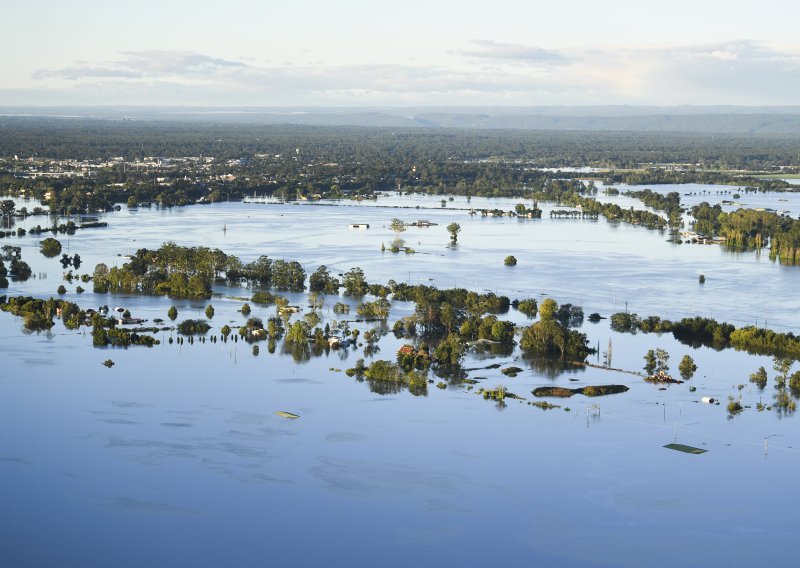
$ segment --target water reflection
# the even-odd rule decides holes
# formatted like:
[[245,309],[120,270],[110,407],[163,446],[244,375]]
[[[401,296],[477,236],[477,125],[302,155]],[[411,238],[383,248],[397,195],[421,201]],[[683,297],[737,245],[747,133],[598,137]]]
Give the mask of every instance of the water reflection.
[[542,376],[554,381],[563,375],[577,375],[586,372],[587,368],[581,365],[576,365],[558,358],[526,357],[522,359],[527,362],[531,369]]
[[472,349],[473,352],[476,358],[480,360],[489,359],[496,357],[509,357],[514,351],[516,347],[512,344],[488,343],[477,343]]
[[[630,373],[623,376],[631,392],[603,399],[603,421],[584,411],[594,401],[570,399],[571,413],[481,400],[457,372],[445,376],[446,390],[417,382],[408,396],[402,383],[371,381],[362,386],[331,370],[332,361],[350,365],[366,351],[351,345],[331,352],[312,343],[286,350],[284,341],[267,340],[268,358],[230,353],[239,343],[198,342],[126,349],[92,349],[90,336],[56,327],[53,336],[22,336],[19,321],[0,313],[2,369],[0,422],[4,432],[0,469],[10,488],[5,533],[21,552],[36,532],[36,551],[51,550],[54,559],[68,557],[86,565],[147,563],[135,551],[145,539],[155,542],[165,534],[204,534],[204,545],[193,559],[198,566],[218,565],[233,553],[241,565],[257,557],[318,564],[330,561],[343,542],[352,551],[352,523],[329,523],[332,510],[359,520],[363,537],[357,548],[361,558],[397,560],[393,565],[426,564],[462,554],[462,564],[525,563],[543,549],[561,554],[542,565],[589,564],[599,557],[630,566],[722,565],[756,562],[789,565],[782,547],[759,548],[730,534],[758,531],[790,539],[795,511],[785,494],[798,468],[796,413],[746,410],[728,423],[724,406],[701,404],[701,395],[724,400],[768,358],[681,344],[670,335],[618,335],[603,321],[584,328],[603,347],[613,337],[615,367],[639,371],[645,351],[657,345],[678,357],[691,352],[700,370],[689,383],[660,391]],[[766,310],[774,323],[796,326],[798,272],[712,248],[670,246],[659,235],[629,227],[577,221],[527,223],[466,219],[451,211],[438,213],[442,221],[456,219],[464,225],[457,249],[447,248],[447,234],[418,230],[416,255],[380,257],[380,229],[355,235],[342,228],[353,218],[389,218],[398,212],[341,206],[328,218],[312,207],[278,206],[286,218],[271,217],[278,211],[230,203],[206,208],[112,214],[108,231],[79,233],[64,240],[91,265],[114,257],[134,231],[144,247],[170,239],[215,246],[252,258],[263,252],[300,259],[308,269],[325,262],[341,271],[365,263],[371,281],[434,279],[445,287],[489,288],[521,298],[546,295],[605,314],[622,310],[627,298],[642,315],[693,312],[692,302],[721,321]],[[490,344],[467,353],[461,372],[493,389],[499,381],[521,396],[537,381],[615,382],[620,373],[570,366],[557,359],[522,359],[531,370],[512,380],[500,375],[517,351]],[[77,298],[81,305],[123,305],[147,318],[163,317],[173,302],[186,317],[202,317],[203,303],[128,295],[86,295]],[[241,302],[215,296],[213,327],[242,325]],[[676,423],[682,442],[710,449],[704,456],[675,455],[660,446],[672,440]],[[30,366],[36,360],[81,362],[75,376]],[[53,279],[13,285],[9,293],[53,294]],[[393,359],[405,339],[389,334],[381,337],[376,358]],[[454,546],[443,537],[455,516],[466,535],[482,535]],[[22,240],[25,254],[44,271],[59,269],[36,252],[34,240]],[[686,533],[705,535],[687,551],[668,536]],[[509,248],[521,261],[514,271],[499,272]],[[770,445],[770,461],[763,461],[763,439],[775,433],[784,441]],[[714,479],[714,483],[678,483],[688,472]],[[389,325],[414,308],[395,301]],[[113,549],[86,545],[85,534],[114,543]],[[286,422],[272,412],[296,409],[302,418]],[[744,390],[743,405],[754,406],[759,392]],[[707,289],[698,289],[695,269],[708,275]],[[306,547],[310,533],[319,535],[320,547]],[[398,442],[396,423],[414,444]],[[297,229],[314,221],[317,237]],[[228,220],[227,235],[208,228]],[[521,432],[536,432],[514,451]],[[141,523],[142,514],[158,515],[158,523]],[[118,363],[112,370],[99,365],[110,356]],[[569,491],[545,491],[555,480]],[[771,384],[762,396],[771,404],[775,393]],[[758,307],[753,303],[753,282],[759,282]],[[403,547],[386,549],[400,533]],[[759,491],[741,491],[760,478]],[[223,551],[220,556],[202,557],[211,548]],[[306,295],[292,295],[292,303],[303,304]],[[254,306],[259,318],[275,314]],[[527,323],[516,311],[506,317]],[[31,507],[31,494],[45,507]],[[144,536],[119,540],[120,533]]]
[[310,360],[312,352],[308,344],[309,343],[299,343],[284,341],[282,348],[282,353],[291,356],[294,362],[302,364],[307,362]]
[[404,383],[396,381],[372,380],[366,380],[369,388],[370,392],[381,395],[394,395],[403,391],[407,387]]

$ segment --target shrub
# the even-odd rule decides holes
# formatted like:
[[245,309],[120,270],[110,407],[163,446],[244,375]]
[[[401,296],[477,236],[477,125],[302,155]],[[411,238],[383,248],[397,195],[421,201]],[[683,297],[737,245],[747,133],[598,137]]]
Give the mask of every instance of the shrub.
[[187,335],[204,334],[211,328],[205,320],[187,319],[178,324],[177,331],[182,335]]
[[762,366],[756,372],[751,374],[749,378],[750,382],[754,383],[761,389],[765,388],[768,382],[768,378],[767,373],[764,367]]
[[267,291],[256,291],[252,296],[251,301],[257,304],[264,305],[271,305],[275,303],[275,296]]
[[56,238],[49,237],[40,242],[40,251],[45,257],[49,258],[53,258],[62,252],[62,245]]

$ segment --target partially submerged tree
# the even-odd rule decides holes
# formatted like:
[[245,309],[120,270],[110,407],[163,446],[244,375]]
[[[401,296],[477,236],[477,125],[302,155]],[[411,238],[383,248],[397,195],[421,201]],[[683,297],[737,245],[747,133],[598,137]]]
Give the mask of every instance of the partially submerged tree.
[[669,370],[668,362],[669,358],[669,354],[664,349],[656,348],[658,349],[648,351],[644,357],[645,362],[644,369],[648,375],[661,374],[666,374]]
[[539,312],[540,320],[545,321],[554,319],[558,309],[558,304],[554,299],[550,298],[545,298],[541,303],[539,307]]
[[749,381],[756,384],[759,388],[763,390],[766,386],[768,381],[768,376],[765,369],[762,365],[756,372],[751,374],[749,378]]
[[393,232],[395,232],[399,238],[399,234],[405,231],[406,227],[404,222],[398,218],[393,218],[390,223],[390,227]]
[[458,234],[461,230],[461,226],[457,223],[453,222],[447,226],[447,230],[450,236],[452,243],[457,243]]
[[359,297],[364,296],[368,291],[368,284],[364,276],[364,272],[361,268],[355,267],[346,272],[343,277],[344,295],[348,296]]
[[40,251],[45,257],[49,258],[53,258],[60,254],[62,250],[62,246],[60,242],[56,238],[49,237],[40,242]]
[[691,356],[685,355],[682,359],[679,365],[679,370],[681,377],[685,380],[691,379],[697,369],[697,366]]

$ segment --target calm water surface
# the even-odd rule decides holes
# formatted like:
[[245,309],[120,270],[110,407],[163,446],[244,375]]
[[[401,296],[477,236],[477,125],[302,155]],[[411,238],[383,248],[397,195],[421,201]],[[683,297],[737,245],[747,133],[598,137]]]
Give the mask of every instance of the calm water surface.
[[[615,334],[605,321],[580,328],[603,350],[613,341],[613,366],[638,371],[647,348],[665,347],[675,368],[682,355],[691,353],[700,368],[690,383],[661,390],[632,375],[595,369],[556,374],[540,371],[518,355],[468,355],[467,368],[514,364],[525,370],[513,379],[495,369],[472,370],[480,385],[429,388],[427,396],[380,395],[336,370],[350,367],[363,350],[335,351],[299,363],[262,343],[258,358],[245,343],[167,344],[170,332],[159,333],[163,344],[152,348],[93,349],[87,333],[66,331],[59,321],[51,334],[22,334],[20,320],[0,313],[0,475],[3,479],[0,557],[7,566],[270,565],[274,563],[395,566],[505,563],[565,566],[731,566],[760,562],[793,567],[787,548],[796,534],[791,487],[800,461],[797,419],[755,410],[755,403],[772,401],[772,385],[762,393],[747,381],[747,375],[770,360],[733,351],[693,350],[665,336]],[[494,205],[510,210],[516,201],[475,199],[469,204],[417,196],[421,211],[360,205],[330,206],[225,203],[212,206],[118,212],[105,217],[110,228],[87,230],[59,240],[85,262],[80,272],[91,272],[96,262],[123,263],[120,255],[173,240],[181,244],[217,247],[248,261],[262,254],[301,261],[309,273],[322,263],[341,271],[360,265],[371,281],[402,280],[492,290],[515,297],[548,295],[606,315],[624,308],[673,318],[697,312],[737,323],[768,319],[770,327],[798,330],[797,268],[782,267],[752,253],[731,254],[716,246],[669,245],[667,235],[623,225],[544,218],[539,221],[472,217],[455,207]],[[544,411],[512,400],[503,410],[474,392],[501,384],[529,400],[532,388],[545,385],[579,386],[624,383],[632,390],[612,397],[553,401],[565,408]],[[175,303],[181,318],[201,317],[205,302],[74,293],[74,283],[66,296],[84,306],[122,305],[144,318],[163,317]],[[23,258],[46,277],[12,285],[9,294],[51,295],[62,281],[60,263],[40,256],[36,236],[0,242],[23,246]],[[380,245],[395,238],[387,226],[391,217],[440,223],[428,229],[409,228],[402,236],[416,255],[381,253]],[[212,333],[225,323],[243,323],[239,301],[218,295]],[[722,406],[699,404],[699,396],[739,396],[749,409],[731,420]],[[387,334],[374,358],[392,359],[402,341]],[[662,448],[674,440],[709,450],[699,457]],[[463,225],[457,248],[449,246],[445,226],[453,220]],[[395,301],[390,322],[414,311],[411,305]],[[326,297],[325,321],[337,318],[329,309],[341,298]],[[301,415],[291,422],[274,414],[280,409]],[[516,268],[502,266],[507,253],[520,259]],[[225,296],[249,295],[248,290],[219,290]],[[252,315],[267,317],[275,310],[255,307]],[[369,222],[370,230],[348,229],[355,222]],[[100,364],[109,357],[117,364],[109,370]],[[304,295],[290,295],[293,302],[305,305]],[[525,319],[513,311],[507,316],[522,324]],[[363,331],[375,324],[351,323]]]

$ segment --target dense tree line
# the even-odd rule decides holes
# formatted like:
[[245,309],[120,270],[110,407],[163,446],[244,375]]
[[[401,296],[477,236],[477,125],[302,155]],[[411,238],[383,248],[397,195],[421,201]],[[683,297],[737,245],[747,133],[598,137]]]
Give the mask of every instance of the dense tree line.
[[[711,171],[693,168],[681,169],[647,168],[642,170],[613,172],[605,176],[605,183],[609,185],[616,184],[640,185],[675,184],[689,184],[687,183],[718,185],[727,185],[745,187],[749,190],[766,191],[793,191],[797,189],[790,184],[780,179],[765,179],[754,177],[744,174],[734,174],[724,171]],[[793,163],[794,159],[787,157],[785,164]]]
[[691,211],[695,221],[694,227],[697,232],[709,235],[723,237],[727,246],[739,249],[759,249],[770,246],[770,257],[783,263],[793,265],[800,264],[800,220],[768,211],[748,209],[741,209],[728,213],[722,211],[720,205],[710,206],[706,201],[693,207]]
[[549,180],[544,186],[541,192],[535,192],[534,197],[561,204],[575,207],[577,211],[563,211],[555,210],[551,212],[551,217],[566,217],[596,219],[601,215],[611,222],[624,222],[645,227],[651,229],[661,230],[667,227],[668,220],[657,214],[648,211],[631,208],[625,209],[614,203],[604,203],[597,201],[595,197],[597,190],[592,182],[586,183],[579,180]]
[[710,134],[539,130],[466,130],[438,128],[339,127],[154,121],[127,121],[96,119],[58,119],[27,117],[1,117],[0,122],[4,135],[0,141],[0,157],[39,155],[57,158],[93,159],[99,157],[123,156],[129,159],[148,156],[213,156],[226,159],[263,154],[293,155],[300,141],[301,152],[334,161],[368,157],[393,161],[404,155],[423,163],[428,160],[443,162],[451,158],[466,160],[501,158],[522,160],[537,156],[543,166],[552,167],[591,164],[627,168],[637,164],[680,163],[746,169],[791,164],[797,159],[796,137],[789,135]]
[[219,250],[205,247],[184,247],[171,243],[166,243],[156,250],[139,249],[124,266],[108,268],[105,264],[97,264],[93,277],[94,291],[98,293],[139,293],[175,297],[210,298],[212,282],[221,281],[235,285],[244,285],[290,291],[304,291],[305,271],[297,261],[273,260],[264,255],[250,263],[244,264],[236,257]]
[[780,333],[772,330],[750,326],[738,328],[730,324],[703,317],[686,318],[675,322],[655,316],[640,318],[636,313],[620,312],[611,315],[611,328],[616,331],[626,333],[672,333],[676,340],[693,347],[705,346],[718,350],[729,348],[745,351],[751,354],[786,357],[800,359],[800,338],[792,333]]
[[127,347],[133,345],[140,345],[150,347],[160,344],[160,341],[149,335],[114,327],[108,327],[96,324],[93,328],[92,335],[93,345],[96,347],[104,347],[108,346],[119,347]]
[[23,327],[29,331],[45,331],[53,327],[55,318],[60,317],[67,329],[77,329],[85,319],[85,313],[76,304],[59,299],[50,298],[46,300],[30,297],[12,297],[0,296],[0,310],[23,318]]
[[654,209],[665,212],[667,214],[669,226],[675,228],[681,228],[683,209],[680,204],[680,194],[677,192],[670,192],[665,195],[648,189],[638,191],[630,191],[625,193],[625,195],[639,199],[646,205]]
[[[68,213],[106,211],[119,202],[135,206],[153,203],[167,207],[204,201],[235,200],[255,193],[291,199],[316,196],[339,197],[397,189],[423,193],[519,197],[548,193],[550,183],[586,177],[586,173],[541,170],[542,167],[586,165],[637,170],[602,174],[610,183],[720,183],[774,190],[789,189],[787,182],[746,177],[722,168],[778,168],[796,160],[794,140],[784,137],[753,138],[734,135],[718,138],[696,135],[629,133],[505,131],[466,132],[459,130],[193,124],[189,123],[138,123],[96,120],[60,120],[3,118],[0,157],[45,156],[51,159],[94,160],[98,165],[116,155],[129,162],[155,156],[194,158],[168,168],[132,167],[122,162],[95,168],[82,176],[53,178],[25,177],[27,162],[10,160],[0,167],[0,192],[46,199],[51,210]],[[660,168],[652,165],[670,162],[696,164],[686,171]],[[536,216],[538,208],[529,209]]]
[[595,351],[588,346],[588,338],[585,334],[569,329],[568,325],[576,323],[583,318],[583,309],[567,304],[559,307],[557,302],[551,298],[547,298],[540,303],[539,312],[540,320],[530,326],[523,329],[520,345],[523,352],[528,356],[541,357],[551,357],[569,361],[581,362],[590,354]]

